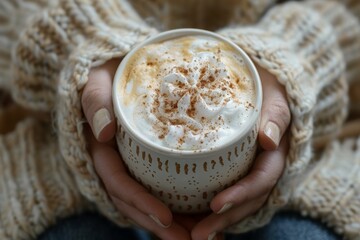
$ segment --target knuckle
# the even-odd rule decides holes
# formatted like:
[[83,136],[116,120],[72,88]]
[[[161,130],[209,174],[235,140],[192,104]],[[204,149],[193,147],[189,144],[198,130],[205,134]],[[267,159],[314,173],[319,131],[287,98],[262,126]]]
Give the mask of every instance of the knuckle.
[[289,107],[285,99],[281,98],[278,97],[273,100],[271,106],[271,111],[278,115],[289,117],[290,117],[290,112]]
[[103,176],[100,176],[105,187],[107,191],[108,195],[110,195],[110,196],[124,201],[123,194],[121,194],[121,189],[118,188],[118,182],[123,182],[124,184],[128,184],[126,178],[122,176],[122,171],[119,169],[117,169],[107,175]]
[[[118,210],[122,210],[125,206],[125,203],[116,197],[115,197],[107,192],[107,193],[109,196],[111,200],[114,204]],[[126,217],[128,216],[124,213],[123,212],[124,217]]]
[[266,195],[273,189],[276,184],[278,180],[276,176],[274,176],[263,169],[259,169],[258,172],[258,179],[262,179],[262,186],[259,190],[260,196]]
[[114,188],[110,187],[106,187],[106,191],[109,196],[113,199],[118,199],[118,200],[122,199],[120,197]]
[[122,199],[120,195],[118,193],[114,187],[110,186],[105,186],[107,193],[110,197],[115,198],[120,200],[121,199]]
[[273,100],[270,106],[269,112],[272,117],[279,120],[281,125],[283,126],[287,126],[289,123],[291,119],[291,115],[289,107],[285,99],[279,98],[277,98]]
[[144,189],[137,189],[135,190],[129,194],[129,200],[128,198],[129,203],[133,206],[137,206],[139,200],[141,199],[143,199],[141,200],[146,199],[147,191]]
[[254,208],[255,208],[254,210],[256,211],[262,207],[264,205],[268,198],[268,195],[266,195],[262,197],[256,201]]
[[98,87],[89,87],[84,90],[81,100],[82,105],[85,111],[88,110],[95,108],[96,104],[96,99],[100,99],[102,97],[103,93],[102,89]]
[[245,184],[245,183],[241,181],[235,184],[236,188],[237,191],[239,195],[242,194],[243,194],[244,198],[243,202],[244,201],[245,202],[249,200],[249,198],[248,194],[246,194],[249,190],[247,184]]

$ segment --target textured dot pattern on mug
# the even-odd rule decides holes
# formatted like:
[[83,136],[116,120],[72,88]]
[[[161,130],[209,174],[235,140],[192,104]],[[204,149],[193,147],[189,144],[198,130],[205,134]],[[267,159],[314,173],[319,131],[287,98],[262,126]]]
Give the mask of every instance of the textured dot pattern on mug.
[[[256,131],[252,130],[250,135],[244,141],[232,146],[231,151],[223,151],[222,154],[210,159],[206,158],[196,160],[170,159],[152,152],[136,143],[123,129],[120,124],[117,140],[121,149],[121,152],[126,153],[123,157],[127,159],[125,163],[136,180],[142,184],[153,194],[158,197],[174,211],[181,212],[201,212],[209,208],[209,204],[212,198],[220,191],[232,185],[246,175],[252,164],[253,155],[256,151],[257,143]],[[129,161],[132,167],[127,166]],[[257,124],[254,128],[259,128]]]

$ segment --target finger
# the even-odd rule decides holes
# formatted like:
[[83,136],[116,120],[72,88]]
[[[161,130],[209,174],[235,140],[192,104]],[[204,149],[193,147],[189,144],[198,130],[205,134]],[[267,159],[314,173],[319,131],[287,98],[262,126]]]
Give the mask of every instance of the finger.
[[174,221],[186,229],[190,232],[192,232],[191,231],[195,225],[207,216],[207,214],[197,214],[193,215],[185,214],[175,214],[174,217]]
[[175,222],[169,227],[164,229],[154,222],[151,218],[135,208],[116,198],[112,200],[116,206],[122,214],[132,220],[137,225],[155,234],[160,238],[165,240],[169,239],[180,240],[185,240],[190,239],[190,235],[188,231],[181,226]]
[[174,215],[174,220],[190,232],[194,226],[199,222],[195,220],[195,219],[190,216],[190,217],[186,215],[180,214],[182,215],[176,214],[178,215]]
[[114,135],[116,130],[116,126],[113,109],[112,100],[112,80],[119,62],[119,59],[113,59],[101,66],[91,69],[88,81],[83,91],[81,100],[83,109],[85,116],[91,127],[93,133],[97,140],[101,142],[105,142],[111,139]]
[[132,178],[128,173],[117,151],[107,144],[97,142],[93,137],[90,143],[90,152],[93,158],[95,168],[103,182],[110,196],[121,200],[142,212],[149,217],[160,226],[165,228],[171,225],[172,221],[172,216],[171,212],[166,205],[157,199],[152,195],[141,185]]
[[202,221],[197,224],[192,230],[191,235],[193,240],[219,239],[220,239],[221,235],[219,234],[227,228],[236,223],[256,212],[266,201],[266,196],[261,198],[255,199],[252,201],[240,206],[238,206],[227,212],[223,214],[214,214],[214,213],[210,215]]
[[258,68],[262,80],[263,96],[263,102],[261,114],[261,120],[259,134],[259,142],[261,147],[266,150],[273,150],[277,148],[281,139],[287,128],[291,120],[291,116],[285,90],[283,86],[277,81],[275,77],[265,70],[261,68]]
[[226,189],[215,196],[211,203],[211,209],[216,213],[222,213],[235,206],[239,206],[245,203],[269,194],[277,182],[282,173],[285,166],[285,161],[288,147],[287,138],[284,137],[278,149],[273,151],[264,151],[257,157],[253,166],[249,174],[234,185]]

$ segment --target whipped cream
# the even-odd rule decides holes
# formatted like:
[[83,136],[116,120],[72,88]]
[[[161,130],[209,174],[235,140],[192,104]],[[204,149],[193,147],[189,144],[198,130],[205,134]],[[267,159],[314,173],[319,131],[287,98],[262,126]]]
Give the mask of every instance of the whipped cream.
[[255,93],[255,86],[249,70],[240,55],[228,44],[213,38],[202,36],[191,36],[171,40],[146,46],[139,50],[130,60],[120,85],[122,100],[122,107],[128,121],[139,134],[153,142],[172,149],[191,150],[199,150],[217,147],[234,138],[238,132],[254,111]]

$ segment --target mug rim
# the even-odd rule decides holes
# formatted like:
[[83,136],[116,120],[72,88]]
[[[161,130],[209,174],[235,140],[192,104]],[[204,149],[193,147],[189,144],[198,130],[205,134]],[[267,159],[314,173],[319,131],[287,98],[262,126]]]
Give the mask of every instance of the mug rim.
[[[124,129],[134,140],[150,149],[159,153],[176,156],[195,156],[211,154],[220,150],[226,149],[248,135],[260,118],[260,114],[262,103],[262,87],[260,78],[257,70],[253,62],[244,50],[230,40],[216,33],[205,30],[192,28],[182,28],[166,31],[165,31],[150,37],[133,48],[122,60],[118,66],[113,81],[112,95],[114,112],[116,117]],[[176,149],[160,145],[151,141],[147,138],[142,136],[132,127],[124,116],[120,101],[121,98],[118,94],[118,89],[122,74],[124,71],[128,62],[135,53],[142,48],[147,45],[177,38],[188,36],[195,36],[208,36],[224,42],[228,44],[236,50],[241,55],[250,71],[255,85],[256,97],[254,110],[251,114],[247,122],[242,126],[240,131],[233,137],[220,145],[209,148],[195,150],[181,149]]]

